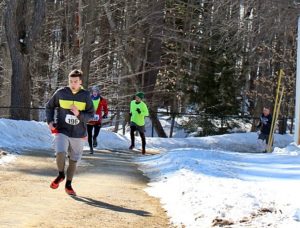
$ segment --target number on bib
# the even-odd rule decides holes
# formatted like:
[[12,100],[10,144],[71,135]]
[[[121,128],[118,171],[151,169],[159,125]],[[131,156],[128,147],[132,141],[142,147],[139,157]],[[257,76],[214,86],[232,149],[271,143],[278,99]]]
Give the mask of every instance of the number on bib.
[[77,117],[73,115],[67,114],[65,120],[66,123],[72,125],[78,125],[80,121]]

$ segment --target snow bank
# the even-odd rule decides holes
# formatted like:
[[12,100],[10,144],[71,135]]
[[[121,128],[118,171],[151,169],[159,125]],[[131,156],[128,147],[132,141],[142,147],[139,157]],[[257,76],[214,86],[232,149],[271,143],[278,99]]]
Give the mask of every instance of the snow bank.
[[300,150],[289,144],[287,151],[277,148],[275,153],[269,154],[254,154],[191,148],[179,149],[174,149],[158,155],[139,158],[138,162],[142,171],[151,178],[151,182],[146,190],[150,195],[160,198],[173,223],[178,226],[184,225],[188,227],[210,227],[214,224],[225,222],[233,225],[229,227],[300,227],[299,221],[300,201],[299,195],[300,183]]
[[33,121],[12,120],[6,119],[0,119],[0,132],[1,136],[0,143],[0,148],[9,148],[9,151],[16,151],[21,149],[32,148],[49,149],[52,145],[52,137],[46,123]]

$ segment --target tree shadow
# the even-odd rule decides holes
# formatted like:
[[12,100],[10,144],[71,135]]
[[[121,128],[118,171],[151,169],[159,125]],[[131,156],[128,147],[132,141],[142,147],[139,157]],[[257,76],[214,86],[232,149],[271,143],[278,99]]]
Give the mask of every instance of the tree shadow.
[[146,211],[140,210],[135,210],[114,205],[100,201],[89,198],[88,197],[72,196],[72,198],[80,202],[86,203],[88,205],[95,207],[107,209],[119,212],[126,213],[137,214],[135,215],[147,217],[151,216],[151,213]]

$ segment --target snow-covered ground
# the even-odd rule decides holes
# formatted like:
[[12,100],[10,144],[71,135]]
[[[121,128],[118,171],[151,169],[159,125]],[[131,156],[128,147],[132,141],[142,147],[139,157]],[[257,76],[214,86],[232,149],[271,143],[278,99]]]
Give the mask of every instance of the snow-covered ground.
[[[232,224],[227,227],[300,227],[300,149],[292,144],[292,135],[275,135],[275,150],[272,154],[256,153],[258,149],[256,140],[258,136],[254,133],[239,133],[225,135],[200,138],[174,138],[170,139],[154,138],[147,138],[147,148],[162,150],[161,154],[150,156],[139,156],[135,159],[142,171],[152,179],[146,190],[150,195],[160,198],[163,206],[167,211],[173,224],[180,226],[193,227],[206,227],[219,226],[223,224]],[[52,137],[45,123],[30,121],[19,121],[0,119],[0,148],[14,153],[0,158],[0,166],[10,161],[27,149],[40,149],[48,150],[52,148]],[[127,149],[129,145],[129,136],[112,133],[107,129],[101,130],[98,149]],[[137,147],[141,146],[138,139]]]

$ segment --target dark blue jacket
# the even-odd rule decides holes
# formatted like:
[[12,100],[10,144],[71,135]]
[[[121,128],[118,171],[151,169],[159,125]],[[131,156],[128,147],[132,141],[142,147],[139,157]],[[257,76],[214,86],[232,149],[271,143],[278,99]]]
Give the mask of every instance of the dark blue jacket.
[[260,121],[257,127],[260,128],[261,133],[268,135],[270,134],[271,126],[272,122],[272,118],[271,114],[270,114],[266,116],[263,114],[261,114],[260,119]]
[[[57,125],[56,130],[57,128],[58,133],[62,133],[70,137],[75,138],[84,138],[87,134],[87,128],[86,123],[93,117],[94,113],[94,109],[92,101],[89,92],[83,89],[82,89],[75,94],[74,95],[69,87],[63,87],[65,88],[58,89],[51,98],[46,105],[46,111],[47,123],[54,122],[54,111],[57,110]],[[70,110],[70,105],[74,105],[79,109],[80,113],[74,125],[71,120],[70,124],[66,122],[66,116],[68,115],[75,116]]]

